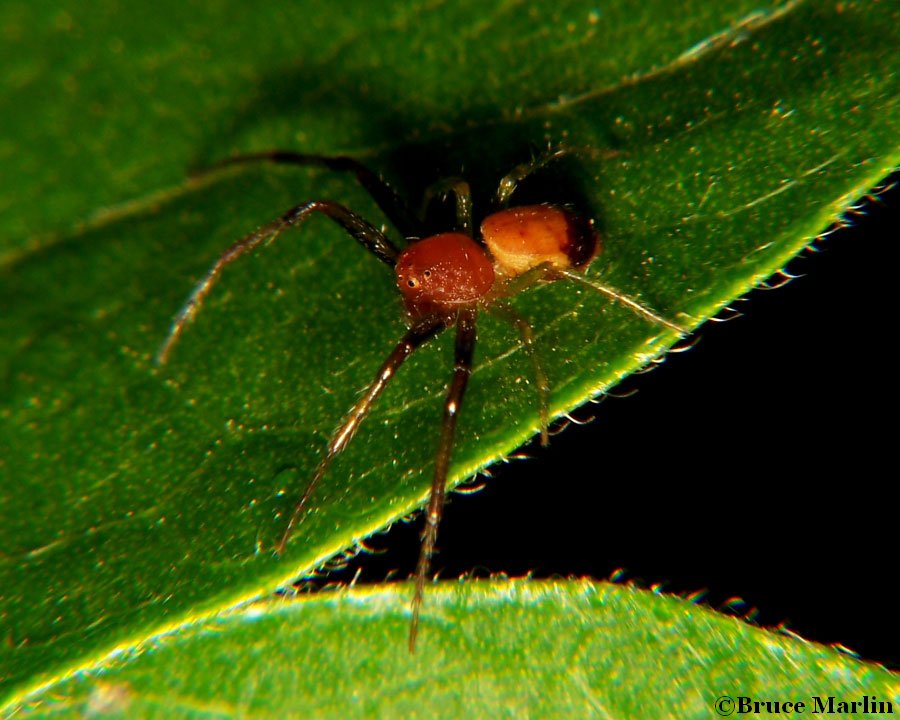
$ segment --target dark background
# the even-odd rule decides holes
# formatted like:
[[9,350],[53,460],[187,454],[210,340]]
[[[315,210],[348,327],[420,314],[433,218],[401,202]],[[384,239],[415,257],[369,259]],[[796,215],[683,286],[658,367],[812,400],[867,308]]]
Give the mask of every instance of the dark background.
[[[756,291],[734,305],[743,315],[729,322],[705,324],[690,351],[669,355],[659,369],[626,380],[602,403],[581,408],[574,416],[590,423],[565,429],[545,450],[533,444],[524,449],[533,459],[495,468],[483,491],[470,495],[452,495],[440,531],[435,568],[447,579],[474,570],[476,575],[587,576],[600,579],[623,567],[626,579],[681,594],[707,589],[706,602],[716,608],[735,596],[745,601],[738,614],[757,608],[756,622],[767,627],[782,623],[812,641],[841,644],[867,658],[900,668],[898,621],[896,412],[898,396],[894,363],[896,242],[900,236],[900,186],[864,204],[864,214],[790,263],[789,271],[803,276],[776,290]],[[367,542],[384,553],[358,557],[330,580],[374,582],[414,572],[421,518]]]

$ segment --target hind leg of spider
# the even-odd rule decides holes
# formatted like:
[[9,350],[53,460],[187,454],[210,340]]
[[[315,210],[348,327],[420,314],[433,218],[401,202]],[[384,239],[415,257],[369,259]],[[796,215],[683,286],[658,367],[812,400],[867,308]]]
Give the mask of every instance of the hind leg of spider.
[[406,237],[422,237],[424,233],[422,224],[394,188],[376,173],[355,159],[347,156],[327,156],[280,150],[273,150],[233,156],[215,163],[211,167],[194,171],[191,177],[200,177],[216,170],[234,165],[261,162],[323,167],[336,172],[352,172],[361,186],[366,190],[393,225]]
[[432,557],[435,551],[438,529],[444,506],[449,465],[454,442],[457,419],[472,368],[472,360],[476,339],[477,308],[465,307],[459,311],[456,323],[454,374],[446,397],[433,479],[426,515],[415,579],[415,589],[411,606],[412,614],[409,637],[409,651],[414,652],[417,638],[419,618],[424,592],[426,579],[430,570]]
[[648,321],[667,328],[683,336],[690,334],[688,329],[666,318],[629,295],[593,278],[589,278],[577,270],[557,269],[549,263],[542,263],[507,281],[503,291],[505,297],[513,296],[526,289],[540,283],[568,279],[608,297]]
[[551,274],[562,278],[566,278],[607,296],[648,321],[667,328],[682,336],[689,334],[688,329],[667,319],[632,297],[610,286],[588,277],[574,270],[549,270]]
[[541,444],[545,446],[549,445],[549,399],[550,389],[549,382],[540,360],[534,341],[534,332],[531,324],[510,305],[496,299],[489,307],[489,311],[497,314],[516,326],[523,346],[531,361],[538,395]]
[[375,402],[407,357],[446,327],[444,318],[437,316],[428,316],[417,321],[405,334],[381,366],[373,380],[330,439],[326,452],[319,464],[312,479],[294,509],[281,538],[275,548],[276,554],[282,554],[295,528],[310,497],[324,475],[331,460],[346,448]]
[[420,213],[421,219],[425,222],[430,205],[434,199],[442,199],[452,192],[455,199],[455,230],[472,237],[473,231],[473,219],[471,192],[469,184],[463,179],[456,177],[450,177],[438,181],[429,186],[424,193]]
[[156,356],[156,364],[164,364],[187,323],[195,317],[207,295],[225,267],[244,254],[253,250],[263,243],[272,242],[286,229],[301,222],[314,213],[321,213],[329,217],[379,259],[392,267],[400,251],[383,233],[342,205],[329,201],[312,201],[294,207],[280,217],[237,241],[220,256],[194,288],[188,299],[173,321],[169,334]]

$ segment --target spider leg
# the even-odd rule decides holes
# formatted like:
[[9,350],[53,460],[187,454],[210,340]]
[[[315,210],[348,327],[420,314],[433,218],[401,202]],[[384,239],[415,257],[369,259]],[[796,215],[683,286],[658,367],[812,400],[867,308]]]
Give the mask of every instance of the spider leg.
[[399,252],[396,246],[379,230],[343,206],[330,201],[311,201],[292,208],[280,217],[237,241],[220,256],[194,288],[187,301],[173,321],[168,337],[158,352],[156,358],[157,364],[164,364],[185,326],[195,317],[208,293],[224,268],[239,257],[264,243],[272,242],[286,229],[301,222],[314,212],[320,212],[331,218],[379,259],[393,267]]
[[498,208],[503,209],[507,207],[512,195],[520,183],[535,172],[541,169],[551,162],[570,154],[570,150],[564,146],[544,153],[533,159],[514,168],[505,176],[501,180],[498,187],[495,201]]
[[318,166],[340,172],[348,171],[355,174],[358,182],[370,195],[385,215],[405,237],[422,237],[424,233],[422,225],[400,195],[384,180],[376,173],[355,159],[347,156],[326,156],[277,150],[232,156],[214,164],[210,167],[191,173],[195,177],[201,176],[218,169],[234,165],[264,161],[279,164],[289,164],[305,166]]
[[554,273],[561,277],[569,279],[603,294],[624,306],[636,314],[651,322],[665,327],[683,336],[689,334],[688,329],[663,317],[645,305],[628,295],[610,286],[571,270],[555,270]]
[[312,479],[294,509],[290,519],[282,536],[275,548],[276,553],[281,555],[310,497],[327,470],[330,461],[347,447],[359,426],[368,414],[375,402],[406,358],[420,346],[435,336],[447,326],[445,320],[438,316],[428,316],[419,320],[407,331],[379,369],[376,376],[350,411],[341,425],[334,433],[329,441],[326,453],[318,466]]
[[424,220],[431,203],[435,198],[443,199],[451,192],[455,197],[456,224],[455,230],[460,231],[472,237],[473,221],[472,203],[470,185],[464,180],[457,177],[450,177],[439,180],[428,187],[424,194],[419,216]]
[[476,339],[477,308],[465,306],[459,313],[456,323],[455,355],[454,374],[445,400],[442,424],[435,464],[435,471],[426,512],[425,524],[415,578],[415,588],[412,603],[412,617],[409,636],[409,650],[414,653],[418,629],[418,624],[425,586],[435,548],[438,528],[443,510],[449,464],[454,441],[457,418],[472,369],[472,360]]
[[523,317],[509,304],[501,301],[494,301],[490,306],[489,310],[496,313],[517,327],[523,345],[531,360],[538,393],[540,429],[541,435],[541,444],[545,446],[549,445],[549,400],[550,388],[548,379],[543,369],[537,349],[534,343],[534,332],[530,323]]
[[683,336],[690,334],[688,329],[667,319],[629,295],[593,278],[589,278],[582,273],[575,270],[554,268],[550,263],[542,263],[507,281],[503,291],[504,296],[511,296],[542,282],[548,282],[566,278],[600,293],[623,305],[634,313],[651,322],[665,327]]

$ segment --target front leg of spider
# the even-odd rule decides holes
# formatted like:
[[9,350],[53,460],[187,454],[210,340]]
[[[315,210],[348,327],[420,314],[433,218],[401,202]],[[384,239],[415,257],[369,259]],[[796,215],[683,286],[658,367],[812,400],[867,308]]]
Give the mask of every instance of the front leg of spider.
[[345,207],[332,201],[316,200],[297,205],[286,212],[280,217],[237,241],[216,260],[204,276],[195,286],[188,299],[173,321],[169,334],[156,356],[156,364],[161,365],[166,363],[173,348],[187,324],[192,321],[202,307],[203,302],[220,276],[225,267],[243,255],[254,250],[264,243],[271,243],[288,228],[299,224],[315,213],[321,213],[329,217],[384,263],[393,266],[399,254],[398,248],[382,233],[369,223]]
[[313,492],[325,474],[332,459],[346,448],[377,399],[393,377],[401,365],[416,349],[442,331],[445,326],[444,318],[434,315],[428,315],[414,323],[381,366],[373,380],[348,414],[344,421],[331,437],[326,451],[304,493],[296,505],[281,538],[275,549],[277,554],[282,554]]
[[445,401],[434,474],[426,514],[415,578],[415,589],[412,604],[412,617],[408,642],[410,652],[414,652],[417,638],[419,617],[426,582],[430,569],[445,500],[447,479],[457,421],[472,368],[472,361],[476,338],[476,328],[477,308],[468,307],[460,311],[456,327],[454,374]]
[[232,156],[216,163],[210,167],[195,171],[191,176],[197,178],[206,176],[224,168],[263,162],[275,164],[325,168],[337,172],[351,172],[361,186],[372,198],[397,229],[406,237],[422,237],[423,233],[422,225],[393,187],[383,180],[381,176],[354,158],[343,156],[326,156],[283,150],[268,151]]

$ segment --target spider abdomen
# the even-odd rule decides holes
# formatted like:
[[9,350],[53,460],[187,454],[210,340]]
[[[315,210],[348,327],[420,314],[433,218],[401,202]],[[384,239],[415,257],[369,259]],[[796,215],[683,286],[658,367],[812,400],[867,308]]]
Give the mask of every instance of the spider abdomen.
[[481,234],[495,261],[499,272],[514,277],[540,265],[548,264],[557,269],[570,269],[584,267],[598,254],[600,247],[599,238],[592,221],[562,208],[550,205],[532,205],[506,209],[488,216],[481,225]]

